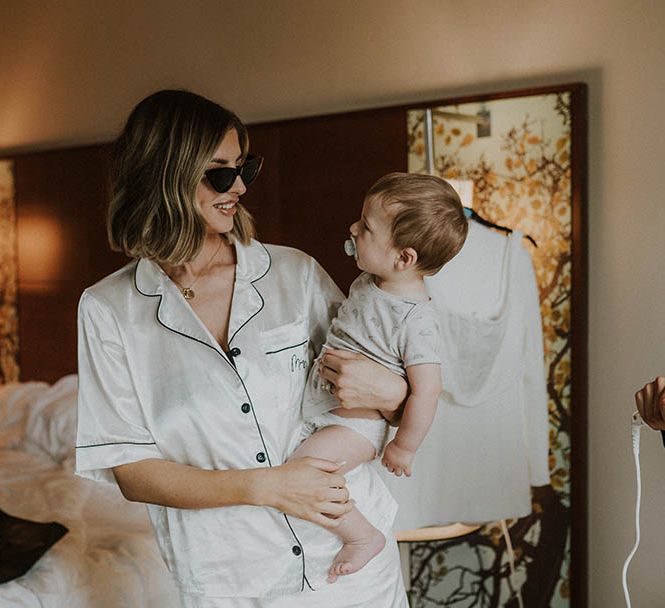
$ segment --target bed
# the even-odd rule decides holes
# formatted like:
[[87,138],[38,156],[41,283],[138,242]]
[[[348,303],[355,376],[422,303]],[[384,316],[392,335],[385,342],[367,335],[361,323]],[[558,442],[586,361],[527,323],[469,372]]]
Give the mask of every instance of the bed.
[[[0,606],[22,607],[71,608],[85,607],[116,608],[121,606],[166,608],[178,606],[176,589],[158,551],[144,506],[126,501],[115,486],[85,480],[74,475],[74,449],[76,426],[76,375],[69,375],[52,385],[41,382],[12,383],[0,387],[0,510],[14,517],[37,522],[57,522],[69,530],[43,554],[26,574],[0,585]],[[7,558],[4,550],[0,562]]]

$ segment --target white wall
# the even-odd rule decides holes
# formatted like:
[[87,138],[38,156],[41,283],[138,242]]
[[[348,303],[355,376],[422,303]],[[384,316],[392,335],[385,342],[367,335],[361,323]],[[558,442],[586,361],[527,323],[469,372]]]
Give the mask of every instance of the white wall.
[[[621,564],[633,541],[634,472],[630,453],[629,422],[634,388],[665,368],[665,282],[662,270],[665,224],[663,192],[665,120],[665,2],[641,0],[503,0],[364,0],[126,1],[53,1],[3,0],[0,9],[0,153],[107,140],[117,131],[131,106],[148,92],[168,86],[190,87],[233,108],[248,122],[377,106],[471,93],[581,80],[590,84],[590,405],[590,572],[591,606],[609,608],[623,606],[620,584]],[[635,606],[665,606],[665,521],[663,517],[665,452],[655,433],[643,433],[642,467],[645,487],[642,520],[646,534],[630,575]]]

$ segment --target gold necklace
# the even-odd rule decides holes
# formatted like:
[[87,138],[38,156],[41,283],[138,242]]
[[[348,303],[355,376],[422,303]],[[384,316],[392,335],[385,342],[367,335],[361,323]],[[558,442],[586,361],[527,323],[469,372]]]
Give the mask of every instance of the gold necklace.
[[203,269],[195,276],[194,281],[190,285],[186,287],[182,285],[177,281],[173,279],[178,286],[184,298],[187,300],[193,299],[195,297],[195,293],[192,288],[199,278],[204,275],[210,266],[212,262],[217,255],[220,250],[222,245],[222,241],[220,236],[220,241],[218,247]]

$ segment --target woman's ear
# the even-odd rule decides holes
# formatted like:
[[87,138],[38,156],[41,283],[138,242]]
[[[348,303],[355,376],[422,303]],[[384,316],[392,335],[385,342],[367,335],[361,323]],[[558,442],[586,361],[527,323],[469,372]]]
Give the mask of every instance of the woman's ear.
[[395,263],[395,270],[405,270],[415,268],[418,260],[418,255],[414,248],[409,247],[401,250],[397,259]]

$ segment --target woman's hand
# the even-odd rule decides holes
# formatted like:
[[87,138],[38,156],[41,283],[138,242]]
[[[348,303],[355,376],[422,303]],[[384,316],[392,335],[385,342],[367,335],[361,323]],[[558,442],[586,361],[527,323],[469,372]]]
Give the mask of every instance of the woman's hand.
[[321,360],[320,375],[331,384],[331,391],[340,403],[341,407],[346,409],[363,408],[378,410],[389,420],[393,417],[406,398],[408,390],[408,386],[405,380],[382,365],[361,354],[345,350],[327,348]]
[[255,504],[273,507],[286,514],[310,521],[326,528],[335,528],[339,523],[339,517],[353,509],[353,501],[349,500],[349,494],[344,476],[335,473],[341,466],[328,460],[309,457],[303,458],[295,458],[279,466],[261,470],[264,474],[256,485],[257,498]]
[[644,422],[652,428],[656,430],[665,430],[665,377],[659,376],[652,382],[647,384],[635,394],[635,400],[637,408]]

